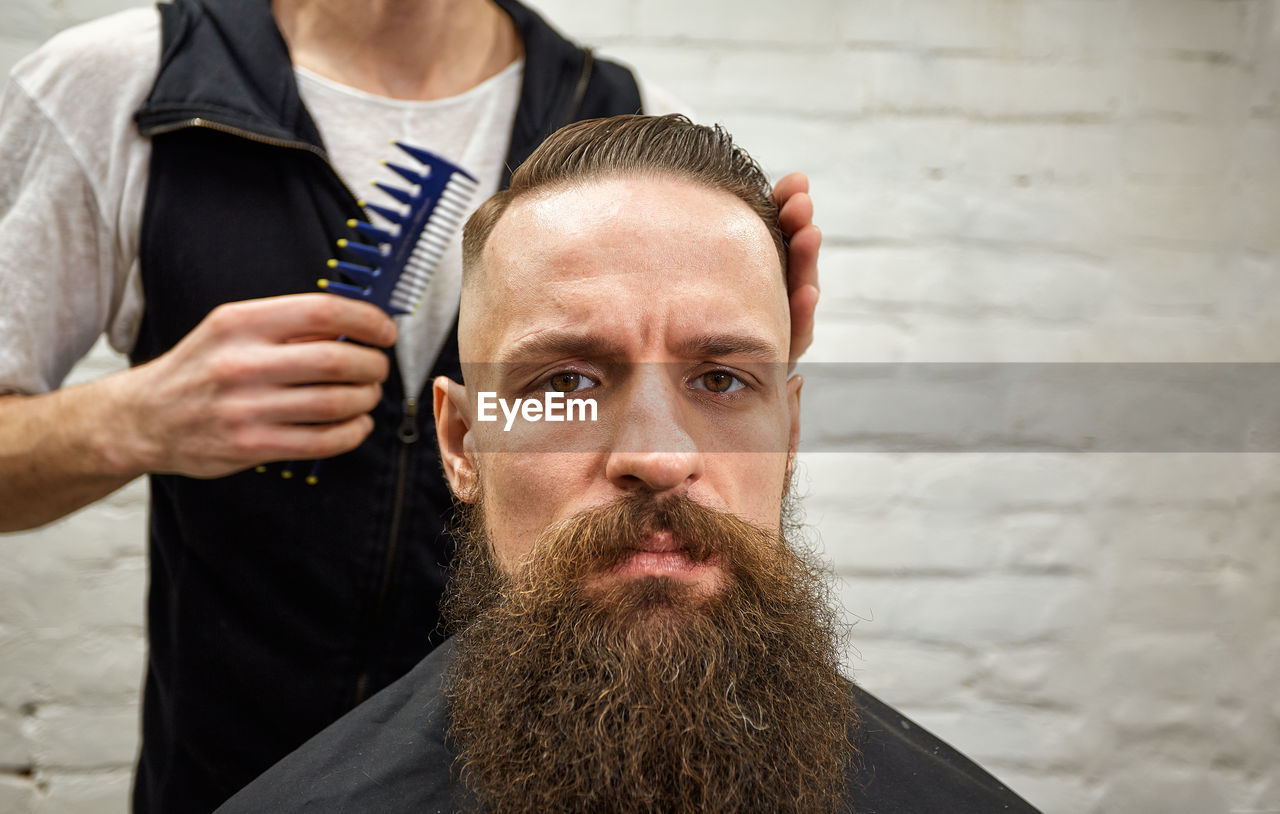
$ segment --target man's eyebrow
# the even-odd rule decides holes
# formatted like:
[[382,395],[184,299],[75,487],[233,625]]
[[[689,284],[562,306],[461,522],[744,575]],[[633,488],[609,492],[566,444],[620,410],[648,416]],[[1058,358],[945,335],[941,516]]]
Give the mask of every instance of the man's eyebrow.
[[691,358],[729,357],[741,356],[767,362],[784,360],[785,356],[781,348],[775,344],[753,336],[734,333],[709,333],[692,336],[679,342],[673,350],[683,356]]
[[497,362],[501,364],[510,364],[523,362],[531,358],[537,359],[555,357],[606,358],[623,356],[626,348],[622,343],[587,333],[547,330],[520,340],[500,353]]

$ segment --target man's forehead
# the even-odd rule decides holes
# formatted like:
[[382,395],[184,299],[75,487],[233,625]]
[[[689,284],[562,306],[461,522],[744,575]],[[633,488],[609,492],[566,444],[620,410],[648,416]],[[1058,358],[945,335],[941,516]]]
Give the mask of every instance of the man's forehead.
[[[685,178],[664,174],[630,174],[599,177],[528,193],[514,200],[492,230],[483,266],[488,270],[508,271],[533,255],[566,257],[635,249],[642,238],[647,249],[656,253],[676,251],[701,255],[746,255],[766,246],[773,255],[771,264],[751,263],[743,272],[766,271],[782,276],[770,234],[760,217],[735,195]],[[575,272],[572,264],[543,271]]]
[[513,202],[493,229],[463,309],[462,342],[469,346],[476,330],[506,344],[533,332],[602,320],[619,329],[628,322],[638,329],[655,328],[655,319],[670,327],[751,326],[753,334],[776,344],[786,336],[785,284],[773,239],[761,218],[735,195],[687,180],[661,176],[625,176],[601,178],[529,194]]

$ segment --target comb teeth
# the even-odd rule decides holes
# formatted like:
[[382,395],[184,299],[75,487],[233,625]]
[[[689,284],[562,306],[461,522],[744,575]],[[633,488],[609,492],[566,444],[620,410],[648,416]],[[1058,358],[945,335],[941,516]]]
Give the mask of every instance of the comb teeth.
[[339,241],[339,248],[351,255],[355,263],[336,260],[330,261],[329,266],[342,272],[352,284],[324,281],[325,290],[373,302],[392,315],[411,312],[416,308],[427,288],[441,259],[466,216],[468,205],[478,186],[477,180],[463,169],[423,149],[396,141],[398,147],[422,165],[421,171],[388,162],[383,164],[413,186],[408,190],[380,182],[373,184],[407,209],[360,202],[362,206],[392,224],[387,230],[359,220],[348,221],[348,226],[375,245],[345,240]]
[[390,208],[368,203],[362,203],[363,207],[377,214],[393,224],[398,225],[402,223],[404,219],[404,213]]
[[410,205],[414,202],[414,198],[412,194],[396,187],[391,186],[381,182],[373,182],[375,186],[402,203]]
[[389,162],[384,162],[382,164],[398,174],[410,183],[416,186],[424,183],[426,176],[397,164]]
[[390,231],[376,227],[364,221],[352,220],[348,222],[348,226],[354,228],[362,235],[378,243],[390,243],[394,239],[395,235]]
[[477,187],[476,182],[467,176],[456,174],[449,179],[432,215],[422,231],[405,263],[405,271],[397,281],[392,293],[392,304],[412,312],[420,300],[453,236],[458,231],[466,214],[466,205]]

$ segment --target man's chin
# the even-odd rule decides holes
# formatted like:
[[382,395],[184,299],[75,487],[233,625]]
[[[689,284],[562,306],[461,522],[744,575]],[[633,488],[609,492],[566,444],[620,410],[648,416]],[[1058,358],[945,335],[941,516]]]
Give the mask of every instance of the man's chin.
[[692,624],[707,624],[713,607],[722,604],[726,593],[724,576],[717,567],[696,578],[661,575],[646,575],[623,577],[613,574],[597,576],[585,586],[584,598],[606,624],[628,640],[637,643],[647,640],[646,632],[655,634],[660,641]]

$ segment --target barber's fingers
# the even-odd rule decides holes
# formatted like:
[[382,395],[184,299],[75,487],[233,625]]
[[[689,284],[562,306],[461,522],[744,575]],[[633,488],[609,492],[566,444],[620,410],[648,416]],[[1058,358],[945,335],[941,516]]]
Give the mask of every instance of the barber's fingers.
[[810,194],[803,192],[799,192],[792,196],[779,208],[779,221],[784,233],[790,238],[805,228],[812,225],[814,214],[814,204]]
[[[377,349],[335,340],[317,340],[256,349],[251,358],[242,361],[255,367],[251,375],[259,381],[288,385],[323,383],[367,384],[384,381],[389,373],[389,362],[385,353]],[[234,360],[227,364],[234,366]]]
[[791,339],[789,359],[792,364],[812,345],[814,332],[816,307],[819,299],[818,268],[818,256],[822,238],[820,230],[815,225],[808,225],[793,235],[790,241],[788,284],[791,325]]
[[375,383],[359,385],[326,384],[289,387],[264,387],[257,391],[249,391],[230,400],[221,407],[222,415],[229,423],[278,425],[331,423],[345,421],[373,410],[381,398],[381,386]]
[[361,343],[378,346],[389,346],[394,342],[396,334],[395,323],[387,314],[372,304],[326,293],[292,295],[231,303],[220,306],[210,313],[202,326],[217,338],[227,340],[254,336],[270,342],[290,342],[300,338],[344,336]]
[[374,428],[374,422],[370,416],[364,413],[340,422],[309,424],[287,424],[281,425],[257,424],[245,427],[234,434],[232,442],[220,448],[221,456],[201,461],[197,477],[212,477],[244,469],[257,464],[281,461],[326,459],[348,452],[358,446]]
[[789,250],[788,291],[793,294],[802,287],[809,286],[820,290],[818,275],[818,259],[823,235],[817,226],[810,225],[791,236]]
[[773,196],[776,203],[781,208],[792,198],[797,194],[809,192],[809,178],[803,173],[795,172],[785,176],[774,185]]

